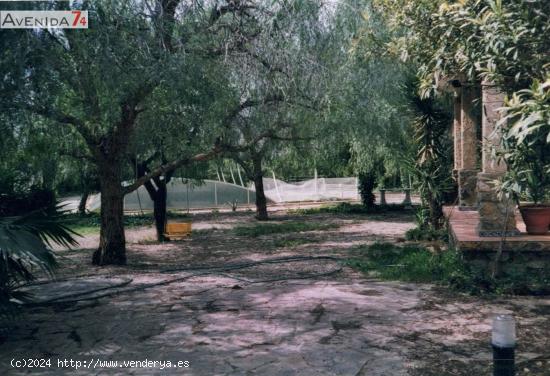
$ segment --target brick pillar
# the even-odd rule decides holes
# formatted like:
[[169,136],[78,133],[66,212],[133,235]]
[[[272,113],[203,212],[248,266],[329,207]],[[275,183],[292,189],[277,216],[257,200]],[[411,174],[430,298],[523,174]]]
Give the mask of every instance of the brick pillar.
[[477,128],[478,122],[475,113],[475,102],[477,98],[476,88],[469,84],[463,86],[461,95],[460,148],[460,167],[457,173],[459,190],[459,210],[476,210],[477,206],[477,197],[476,193],[477,179]]
[[483,105],[482,118],[482,135],[483,139],[482,156],[482,170],[477,177],[478,205],[479,215],[480,221],[478,227],[478,232],[479,236],[514,236],[519,234],[516,225],[513,202],[499,200],[495,191],[493,182],[501,177],[506,171],[506,165],[493,157],[493,152],[499,148],[501,136],[497,131],[495,133],[496,125],[500,118],[498,108],[503,107],[504,97],[504,93],[499,90],[493,83],[484,81],[482,84],[482,101]]

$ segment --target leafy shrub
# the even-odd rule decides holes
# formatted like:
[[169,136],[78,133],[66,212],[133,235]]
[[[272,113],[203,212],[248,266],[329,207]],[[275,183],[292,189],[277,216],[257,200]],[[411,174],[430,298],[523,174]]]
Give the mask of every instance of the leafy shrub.
[[289,213],[293,214],[304,215],[310,215],[327,213],[330,214],[372,214],[374,210],[375,212],[395,211],[399,211],[406,210],[405,205],[397,204],[393,204],[385,205],[384,207],[376,206],[375,209],[369,209],[362,205],[343,202],[336,205],[324,206],[314,208],[300,209],[289,210]]
[[47,208],[55,206],[56,200],[54,192],[48,190],[37,188],[31,188],[28,192],[24,192],[11,194],[0,194],[0,217],[23,215],[33,211]]
[[510,272],[500,278],[493,278],[488,271],[471,265],[464,261],[460,253],[452,249],[442,252],[435,253],[417,245],[400,247],[389,243],[376,243],[369,246],[360,246],[357,250],[359,255],[347,261],[349,265],[368,274],[373,274],[382,279],[427,283],[434,283],[450,287],[455,290],[475,294],[546,294],[550,292],[550,272],[542,270],[538,273],[525,273],[524,271]]
[[69,247],[77,244],[73,236],[77,235],[61,223],[62,213],[56,208],[32,212],[24,216],[0,218],[0,317],[4,319],[11,316],[16,306],[12,303],[12,299],[25,300],[27,296],[15,290],[20,284],[34,280],[37,269],[51,276],[57,264],[53,253],[49,247],[53,243]]
[[522,200],[531,201],[536,204],[546,203],[550,202],[550,152],[550,93],[550,77],[544,83],[534,82],[530,89],[522,90],[506,100],[506,116],[499,124],[504,135],[501,140],[501,150],[497,153],[505,160],[508,170],[497,185],[499,192],[517,201]]
[[296,247],[301,245],[313,243],[317,241],[315,238],[307,237],[299,237],[301,238],[281,239],[276,239],[274,242],[274,246],[278,248],[291,248]]
[[350,213],[351,210],[361,211],[365,208],[361,205],[354,205],[347,203],[340,203],[336,205],[325,205],[317,207],[301,209],[294,209],[288,210],[288,214],[305,215],[311,215],[327,213],[333,214],[342,213]]
[[359,248],[360,254],[359,258],[352,260],[351,265],[356,267],[365,272],[376,271],[379,276],[384,279],[396,279],[414,282],[441,282],[445,280],[447,276],[454,272],[463,270],[463,265],[457,253],[452,251],[439,253],[433,253],[422,247],[416,245],[412,246],[398,247],[389,243],[376,243],[370,246],[362,246]]
[[426,208],[419,208],[416,212],[415,216],[415,220],[417,224],[417,227],[409,230],[405,233],[405,238],[410,241],[434,241],[439,240],[444,241],[448,241],[448,230],[446,226],[442,227],[434,227],[430,220],[430,211]]
[[448,233],[447,229],[443,228],[439,229],[434,229],[430,227],[417,227],[406,231],[405,236],[406,240],[411,241],[435,241],[439,240],[444,241],[448,241]]
[[369,171],[364,173],[360,173],[358,176],[358,188],[362,203],[367,210],[373,210],[375,207],[375,196],[373,192],[376,186],[377,174],[373,171]]

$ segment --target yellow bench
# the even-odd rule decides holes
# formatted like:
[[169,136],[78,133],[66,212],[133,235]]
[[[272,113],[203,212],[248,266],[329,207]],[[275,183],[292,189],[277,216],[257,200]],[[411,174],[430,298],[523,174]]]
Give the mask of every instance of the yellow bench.
[[173,240],[182,239],[191,234],[191,222],[186,222],[182,223],[167,223],[165,227],[165,232],[164,236],[169,240]]

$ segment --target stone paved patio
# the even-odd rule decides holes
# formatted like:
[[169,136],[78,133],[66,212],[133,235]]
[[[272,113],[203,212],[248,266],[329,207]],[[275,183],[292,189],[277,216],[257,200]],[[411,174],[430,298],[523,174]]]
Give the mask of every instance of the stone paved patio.
[[[518,375],[549,375],[550,297],[484,299],[456,294],[434,286],[371,280],[346,267],[339,273],[318,278],[292,279],[291,275],[302,276],[312,271],[327,270],[338,265],[333,260],[272,265],[230,273],[202,275],[159,286],[92,300],[53,306],[29,308],[17,327],[0,345],[0,374],[85,375],[377,375],[489,375],[491,354],[489,343],[491,315],[496,312],[512,312],[519,321]],[[224,215],[195,217],[196,228],[210,229],[195,234],[192,239],[177,243],[157,244],[147,239],[153,234],[150,228],[129,231],[129,267],[97,269],[86,265],[96,238],[92,236],[81,242],[86,249],[60,252],[64,257],[64,277],[83,273],[133,279],[132,287],[188,276],[191,272],[158,273],[161,269],[171,265],[201,265],[299,255],[328,255],[346,258],[353,250],[353,245],[380,240],[401,242],[404,231],[413,226],[411,215],[391,213],[385,216],[309,216],[301,220],[330,222],[335,226],[328,231],[294,234],[261,236],[255,239],[237,238],[228,230],[232,225],[250,222],[249,214]],[[97,361],[152,360],[189,361],[190,368],[82,368],[77,370],[57,367],[57,358],[93,362]],[[9,366],[13,358],[44,358],[52,358],[53,368],[15,369]],[[308,237],[309,243],[296,246],[278,248],[276,240]],[[264,283],[257,281],[280,275],[290,275],[290,280]],[[275,220],[298,219],[277,213]]]

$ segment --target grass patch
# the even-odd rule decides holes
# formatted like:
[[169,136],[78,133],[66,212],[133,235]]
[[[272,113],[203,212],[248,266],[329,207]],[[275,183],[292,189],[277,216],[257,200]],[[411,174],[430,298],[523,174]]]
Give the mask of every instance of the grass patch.
[[456,258],[456,252],[445,252],[434,254],[421,246],[409,245],[402,247],[396,246],[390,243],[376,243],[369,246],[360,246],[358,249],[359,256],[349,261],[350,265],[366,273],[373,273],[383,279],[410,281],[411,282],[436,282],[446,280],[450,274],[456,271],[460,271],[462,264],[460,260]]
[[277,223],[259,223],[253,226],[238,226],[233,229],[234,233],[238,236],[251,237],[258,237],[264,235],[305,232],[312,231],[323,230],[337,226],[333,224],[323,224],[306,222],[292,221],[287,222]]
[[367,208],[361,204],[352,204],[343,202],[335,205],[326,205],[314,208],[298,209],[288,210],[289,214],[303,215],[326,214],[324,213],[333,214],[365,214],[380,213],[390,211],[397,211],[406,210],[405,206],[400,204],[391,204],[383,206],[377,206],[373,209]]
[[325,214],[323,213],[334,214],[366,214],[374,212],[368,209],[360,204],[340,203],[335,205],[325,205],[318,207],[301,209],[297,209],[289,210],[289,214],[306,215]]
[[[64,223],[74,231],[82,235],[86,235],[99,233],[101,220],[99,213],[88,213],[84,215],[76,214],[68,214],[64,216]],[[154,225],[153,213],[149,214],[129,215],[124,215],[124,223],[125,227],[136,227]],[[175,213],[168,212],[168,218],[173,219],[188,219],[189,215],[185,214]]]
[[200,229],[193,229],[191,235],[192,236],[194,235],[205,236],[213,234],[216,232],[228,231],[227,230],[226,228],[221,228],[214,226],[210,228]]
[[100,230],[99,226],[95,226],[77,225],[73,225],[69,224],[68,227],[72,230],[78,234],[83,236],[97,234],[101,231]]
[[348,261],[348,265],[365,273],[370,276],[375,276],[382,279],[424,283],[433,283],[449,287],[455,290],[472,294],[513,294],[526,295],[548,293],[550,282],[550,273],[543,270],[539,273],[508,273],[504,276],[499,278],[492,278],[487,271],[473,267],[462,260],[461,254],[453,250],[435,253],[417,245],[409,245],[401,247],[388,243],[376,243],[369,246],[361,246],[357,249],[358,255]]
[[318,242],[316,241],[318,240],[307,237],[309,238],[301,238],[283,239],[279,239],[275,240],[274,245],[277,248],[291,248],[299,246],[304,244],[308,244]]
[[438,230],[425,226],[427,227],[418,227],[408,230],[405,234],[406,240],[411,241],[435,241],[440,240],[446,242],[449,240],[448,231],[446,228],[436,229]]

